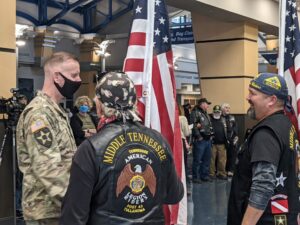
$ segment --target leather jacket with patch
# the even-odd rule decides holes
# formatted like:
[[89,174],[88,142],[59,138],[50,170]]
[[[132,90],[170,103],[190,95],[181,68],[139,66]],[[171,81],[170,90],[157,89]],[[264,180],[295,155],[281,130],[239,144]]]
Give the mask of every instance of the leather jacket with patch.
[[[192,135],[194,139],[195,140],[204,139],[208,140],[213,134],[213,130],[209,115],[203,110],[198,106],[195,106],[191,113],[191,121],[193,124]],[[199,123],[201,124],[201,128],[197,128],[197,124]]]
[[[90,186],[92,193],[84,214],[79,202],[77,212],[77,207],[71,204],[71,198],[77,198],[68,191],[62,212],[62,224],[91,225],[97,225],[101,224],[110,225],[140,225],[144,224],[159,225],[164,225],[163,204],[176,204],[182,199],[184,191],[182,182],[177,176],[170,147],[163,137],[156,131],[145,127],[137,123],[131,122],[122,123],[119,120],[106,125],[94,136],[84,141],[82,145],[89,146],[82,149],[79,148],[74,160],[77,164],[82,163],[87,163],[84,158],[79,162],[77,156],[81,150],[86,151],[92,151],[94,166],[92,170],[97,172],[93,172],[94,181]],[[72,169],[69,190],[72,185],[76,186],[76,181],[72,182]]]

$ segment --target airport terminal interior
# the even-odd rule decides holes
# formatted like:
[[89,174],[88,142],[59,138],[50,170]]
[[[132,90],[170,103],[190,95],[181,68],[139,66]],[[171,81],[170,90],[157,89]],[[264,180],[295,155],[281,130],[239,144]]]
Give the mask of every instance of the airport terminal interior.
[[[237,119],[239,140],[243,139],[246,129],[253,125],[253,121],[247,118],[246,113],[249,105],[246,100],[250,80],[262,72],[277,72],[276,61],[279,45],[279,0],[164,0],[167,7],[173,55],[173,65],[176,84],[176,100],[179,105],[189,104],[194,107],[200,97],[204,97],[213,103],[208,111],[211,113],[213,106],[228,102],[231,107],[231,112]],[[94,98],[97,76],[106,71],[122,71],[127,52],[133,13],[134,0],[0,0],[0,97],[7,99],[13,96],[12,88],[18,88],[20,93],[31,100],[37,91],[42,88],[44,78],[42,65],[46,58],[56,51],[70,52],[78,57],[80,62],[82,85],[72,99],[67,99],[63,104],[65,108],[71,108],[76,97],[84,95]],[[192,154],[188,155],[189,181],[187,185],[188,192],[188,225],[226,225],[227,205],[231,179],[215,179],[211,182],[191,183]],[[2,162],[0,166],[0,225],[17,224],[25,224],[14,212],[14,182],[13,177],[15,164],[13,142],[9,136],[6,140],[5,113],[0,113],[0,137]],[[299,13],[300,1],[297,1]],[[157,5],[161,0],[156,0]]]

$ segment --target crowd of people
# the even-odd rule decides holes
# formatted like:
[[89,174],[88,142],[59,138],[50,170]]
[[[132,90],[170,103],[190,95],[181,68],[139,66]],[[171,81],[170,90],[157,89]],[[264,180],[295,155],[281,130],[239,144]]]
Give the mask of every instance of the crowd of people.
[[[23,175],[22,209],[26,225],[83,225],[105,224],[164,225],[163,204],[177,204],[184,196],[184,186],[176,171],[170,146],[160,133],[142,125],[136,106],[137,98],[134,84],[124,72],[107,72],[97,83],[93,100],[86,96],[81,96],[76,99],[71,119],[59,103],[66,98],[71,98],[81,84],[80,67],[77,58],[67,52],[57,52],[47,59],[44,65],[45,78],[43,88],[23,111],[19,119],[17,129],[17,155],[19,168]],[[278,75],[266,73],[258,76],[250,82],[247,100],[250,105],[248,115],[259,122],[248,133],[244,142],[239,141],[237,121],[230,111],[230,105],[226,103],[214,105],[211,116],[207,111],[212,102],[202,97],[193,108],[189,103],[178,107],[186,173],[188,170],[188,156],[192,151],[192,183],[196,185],[216,179],[226,180],[233,176],[228,206],[227,225],[259,225],[284,224],[293,225],[300,224],[300,163],[300,152],[296,129],[284,113],[285,107],[290,109],[287,86],[284,79]]]
[[[226,103],[214,106],[211,115],[209,115],[207,110],[211,104],[206,98],[201,98],[193,108],[189,103],[182,106],[186,120],[187,125],[183,125],[182,119],[180,117],[180,123],[182,131],[184,134],[183,139],[185,143],[184,148],[185,154],[190,151],[193,153],[192,174],[192,182],[198,184],[204,182],[210,182],[214,179],[219,178],[217,179],[227,180],[227,178],[233,176],[234,165],[238,146],[238,126],[234,116],[230,112],[230,105]],[[190,132],[184,131],[189,124]]]

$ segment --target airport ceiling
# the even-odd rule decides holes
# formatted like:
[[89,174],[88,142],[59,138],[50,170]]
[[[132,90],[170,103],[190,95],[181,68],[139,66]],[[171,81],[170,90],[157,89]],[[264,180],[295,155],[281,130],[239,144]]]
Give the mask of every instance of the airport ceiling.
[[[87,34],[96,33],[101,35],[127,33],[129,29],[130,23],[131,13],[128,13],[132,10],[134,0],[17,0],[17,23],[30,25],[34,27],[46,27],[52,29],[83,34]],[[190,15],[189,11],[194,11],[230,22],[249,21],[249,18],[245,18],[241,16],[224,10],[200,3],[194,0],[165,0],[169,6],[168,9],[170,16],[176,16],[183,14]],[[275,34],[279,28],[268,26],[257,21],[252,21],[259,25],[260,30],[270,34]]]

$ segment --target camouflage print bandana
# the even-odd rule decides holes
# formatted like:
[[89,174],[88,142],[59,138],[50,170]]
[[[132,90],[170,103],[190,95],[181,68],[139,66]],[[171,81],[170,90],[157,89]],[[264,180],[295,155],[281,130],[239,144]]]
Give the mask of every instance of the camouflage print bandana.
[[101,79],[97,85],[96,90],[96,95],[105,106],[109,108],[114,108],[118,110],[125,110],[132,109],[136,102],[136,93],[135,88],[133,83],[125,73],[117,72],[109,72]]

